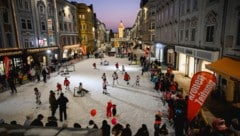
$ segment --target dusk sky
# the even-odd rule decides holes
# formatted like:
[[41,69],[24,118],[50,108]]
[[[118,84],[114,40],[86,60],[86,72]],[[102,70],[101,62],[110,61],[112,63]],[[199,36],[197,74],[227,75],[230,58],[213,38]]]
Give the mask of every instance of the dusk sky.
[[88,5],[93,4],[93,8],[95,13],[96,13],[98,19],[106,25],[107,29],[111,29],[116,32],[118,29],[119,24],[122,19],[122,21],[125,27],[132,27],[135,20],[137,16],[137,14],[140,9],[140,0],[68,0],[71,1],[75,1],[79,3],[85,3]]

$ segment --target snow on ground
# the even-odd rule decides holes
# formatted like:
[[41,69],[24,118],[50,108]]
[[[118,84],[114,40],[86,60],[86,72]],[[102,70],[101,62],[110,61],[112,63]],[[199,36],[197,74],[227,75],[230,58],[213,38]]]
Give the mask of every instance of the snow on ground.
[[[90,119],[93,119],[100,128],[102,124],[102,120],[106,119],[110,125],[111,123],[111,118],[106,118],[106,108],[107,102],[111,100],[113,104],[117,104],[117,121],[125,127],[127,123],[131,125],[132,132],[135,134],[142,124],[146,124],[149,130],[151,136],[153,135],[154,127],[155,114],[159,110],[164,112],[163,123],[166,122],[170,132],[173,133],[173,129],[169,125],[167,118],[167,107],[162,105],[161,94],[157,92],[153,89],[153,84],[150,80],[150,75],[146,74],[140,77],[140,87],[133,86],[137,75],[141,75],[141,67],[138,65],[129,65],[130,62],[125,58],[106,57],[102,59],[110,61],[108,66],[100,65],[100,59],[91,58],[79,62],[75,64],[76,71],[70,72],[69,76],[70,84],[70,91],[66,91],[63,85],[63,90],[64,94],[69,100],[67,111],[68,117],[67,121],[63,122],[57,121],[60,127],[63,123],[67,123],[69,127],[73,127],[74,122],[80,123],[83,128],[87,126]],[[8,123],[13,120],[16,120],[21,125],[25,120],[26,115],[32,115],[34,119],[39,113],[43,114],[45,118],[43,119],[44,125],[47,121],[47,117],[51,115],[51,112],[49,108],[49,103],[48,99],[50,90],[56,90],[56,86],[57,82],[64,84],[63,83],[65,77],[52,73],[50,78],[47,83],[41,82],[37,83],[33,82],[22,85],[17,88],[18,92],[17,94],[10,95],[10,91],[5,92],[0,94],[0,118],[2,118]],[[73,88],[78,86],[81,81],[84,88],[90,91],[90,93],[83,97],[73,97]],[[108,88],[109,95],[102,94],[102,81],[101,76],[105,71],[109,85]],[[123,78],[121,70],[122,65],[125,65],[125,70],[130,74],[131,78],[130,85],[127,85]],[[35,102],[35,97],[33,89],[36,86],[40,91],[42,95],[41,100],[42,104],[38,106]],[[116,87],[112,87],[112,72],[117,71],[119,78],[119,83]],[[89,112],[95,108],[97,112],[96,116],[92,117]],[[118,72],[115,67],[116,62],[120,63]],[[95,61],[97,65],[97,69],[93,69],[92,65]],[[57,109],[56,117],[59,118],[59,114]],[[58,95],[56,95],[57,99]]]

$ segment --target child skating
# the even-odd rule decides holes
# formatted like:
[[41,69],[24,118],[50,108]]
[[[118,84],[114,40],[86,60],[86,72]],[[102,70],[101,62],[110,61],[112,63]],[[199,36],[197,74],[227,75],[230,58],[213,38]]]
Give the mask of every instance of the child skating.
[[69,83],[70,85],[70,81],[66,78],[65,77],[64,84],[66,90],[70,90]]
[[103,79],[103,94],[108,95],[106,94],[110,94],[107,92],[107,84],[108,84],[106,79]]
[[56,88],[57,86],[57,94],[59,94],[59,92],[62,93],[62,85],[59,83],[58,82]]
[[39,106],[41,103],[41,99],[40,101],[41,94],[38,89],[39,88],[34,88],[34,90],[36,98],[36,102]]
[[128,86],[129,84],[130,77],[129,74],[127,72],[125,72],[124,77],[124,82],[125,80]]

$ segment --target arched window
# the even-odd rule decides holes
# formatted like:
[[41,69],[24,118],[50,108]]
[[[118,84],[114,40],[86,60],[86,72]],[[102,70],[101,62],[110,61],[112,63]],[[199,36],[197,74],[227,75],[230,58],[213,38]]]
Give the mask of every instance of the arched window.
[[206,19],[206,42],[213,42],[214,40],[216,25],[216,16],[217,14],[213,11],[211,11],[207,14]]

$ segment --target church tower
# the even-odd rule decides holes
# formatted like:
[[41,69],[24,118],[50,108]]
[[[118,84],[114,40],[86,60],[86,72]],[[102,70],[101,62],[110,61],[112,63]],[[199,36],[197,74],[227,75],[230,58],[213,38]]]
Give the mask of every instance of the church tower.
[[118,28],[119,38],[123,38],[124,32],[125,27],[124,26],[122,22],[123,21],[121,21]]

